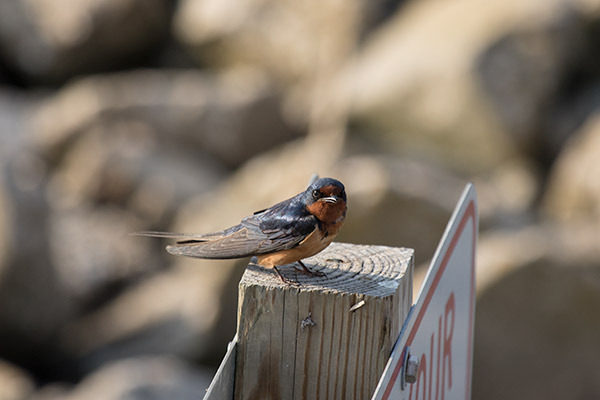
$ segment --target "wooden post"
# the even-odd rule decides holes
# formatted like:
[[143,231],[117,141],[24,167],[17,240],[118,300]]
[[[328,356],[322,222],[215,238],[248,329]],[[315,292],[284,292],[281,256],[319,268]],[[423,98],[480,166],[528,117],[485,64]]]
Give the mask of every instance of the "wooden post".
[[238,327],[237,332],[238,341],[235,377],[235,399],[369,399],[373,393],[412,302],[413,249],[334,243],[323,252],[304,261],[308,268],[326,273],[326,277],[307,276],[290,266],[279,269],[286,278],[299,282],[298,286],[283,284],[273,272],[250,264],[239,285]]

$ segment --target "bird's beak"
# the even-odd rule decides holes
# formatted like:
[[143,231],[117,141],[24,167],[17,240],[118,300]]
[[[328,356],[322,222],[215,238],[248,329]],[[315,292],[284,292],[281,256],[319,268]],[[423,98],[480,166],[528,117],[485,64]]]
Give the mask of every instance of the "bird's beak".
[[334,196],[328,196],[320,199],[318,200],[323,201],[329,203],[334,203],[334,204],[338,202],[338,198]]

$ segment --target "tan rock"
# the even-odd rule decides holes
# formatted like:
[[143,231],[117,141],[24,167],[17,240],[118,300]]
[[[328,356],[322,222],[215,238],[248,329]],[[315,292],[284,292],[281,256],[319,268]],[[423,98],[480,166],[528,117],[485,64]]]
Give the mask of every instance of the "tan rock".
[[[471,173],[494,167],[523,150],[526,144],[532,141],[550,96],[556,93],[561,78],[577,50],[572,45],[583,27],[580,19],[568,17],[578,11],[578,3],[566,1],[495,1],[482,3],[475,0],[444,2],[431,0],[410,3],[370,37],[342,78],[348,90],[341,90],[341,96],[349,100],[354,125],[387,148],[401,154],[420,154]],[[493,60],[489,58],[498,48],[497,44],[507,38],[516,49],[500,54]]]
[[116,121],[98,121],[91,126],[70,146],[59,166],[53,170],[49,185],[50,200],[57,209],[61,209],[85,206],[93,204],[106,204],[123,207],[143,217],[146,227],[168,221],[182,201],[190,196],[203,193],[216,183],[224,174],[224,169],[210,157],[199,157],[198,152],[187,148],[180,143],[167,144],[163,143],[158,132],[142,120],[124,117]]
[[478,296],[476,312],[472,395],[474,399],[529,399],[537,397],[551,399],[578,398],[595,398],[600,396],[600,375],[597,368],[597,339],[600,334],[600,320],[596,305],[600,302],[600,265],[596,262],[584,263],[572,258],[566,264],[547,257],[521,265],[519,269],[506,275]]
[[48,236],[50,255],[60,285],[70,298],[84,304],[99,295],[108,287],[132,281],[164,266],[158,256],[158,249],[153,248],[149,242],[131,240],[129,234],[143,226],[142,221],[132,213],[114,206],[91,207],[86,205],[65,209],[54,209],[49,218]]
[[572,221],[592,219],[599,220],[600,216],[600,161],[600,114],[596,114],[590,117],[580,131],[572,136],[554,164],[548,179],[548,188],[543,200],[545,210],[548,215],[559,221]]
[[600,395],[599,376],[597,368],[597,339],[600,335],[600,318],[596,307],[600,300],[600,239],[596,222],[588,221],[575,224],[544,223],[515,231],[500,231],[484,233],[480,236],[477,263],[477,289],[478,293],[475,322],[475,341],[473,375],[473,398],[494,400],[507,398],[516,399],[545,398],[553,399],[574,398],[594,398]]
[[162,0],[141,1],[137,0],[84,0],[73,3],[68,1],[40,0],[33,1],[21,0],[7,0],[0,3],[0,50],[5,55],[4,60],[14,69],[31,81],[38,82],[53,83],[65,81],[75,75],[126,65],[159,44],[167,34],[169,22],[169,2]]
[[[228,281],[237,282],[242,273],[233,261],[206,261],[196,260],[194,264],[178,265],[139,282],[98,309],[66,325],[61,336],[64,351],[92,368],[116,358],[146,354],[174,354],[187,359],[198,357],[218,358],[227,344],[233,337],[235,309],[227,309],[228,302],[236,303],[236,286],[228,286]],[[222,313],[230,315],[231,321],[219,321]]]
[[47,387],[32,396],[32,400],[96,400],[133,398],[137,399],[175,399],[188,400],[201,398],[210,383],[212,371],[194,368],[186,363],[173,357],[152,356],[128,358],[106,364],[85,378],[73,388]]
[[245,69],[214,75],[205,74],[194,70],[152,70],[136,71],[84,78],[74,82],[44,101],[29,119],[34,142],[43,153],[54,159],[62,157],[64,152],[79,138],[101,126],[100,130],[119,124],[128,125],[118,130],[132,129],[130,142],[125,143],[131,151],[131,141],[137,138],[142,139],[139,146],[147,146],[153,142],[159,143],[162,149],[179,149],[183,151],[196,151],[197,156],[211,156],[227,166],[237,166],[255,154],[299,136],[299,132],[284,116],[277,94],[261,73]]
[[34,385],[31,379],[26,372],[15,366],[3,360],[0,360],[0,400],[20,400],[28,397],[33,391]]
[[48,224],[50,208],[46,200],[44,178],[47,172],[44,164],[35,154],[24,148],[19,148],[18,152],[11,154],[10,158],[0,165],[0,195],[2,202],[0,210],[1,232],[3,237],[0,242],[4,246],[0,269],[0,334],[3,338],[3,356],[12,360],[20,360],[36,346],[49,340],[74,312],[72,300],[62,286],[49,251]]
[[361,14],[369,6],[369,2],[310,1],[306,2],[251,0],[238,2],[213,0],[200,2],[183,0],[176,11],[174,22],[176,36],[191,49],[198,58],[212,66],[225,65],[256,65],[283,85],[312,85],[319,75],[339,63],[353,46],[360,29]]

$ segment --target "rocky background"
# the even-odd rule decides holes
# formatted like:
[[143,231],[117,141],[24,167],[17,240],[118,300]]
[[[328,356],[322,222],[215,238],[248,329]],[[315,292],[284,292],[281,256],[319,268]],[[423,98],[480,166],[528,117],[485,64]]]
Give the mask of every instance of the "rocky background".
[[337,177],[346,184],[350,209],[340,241],[415,247],[421,276],[466,181],[474,181],[479,195],[481,220],[473,389],[473,399],[600,399],[600,0],[404,0],[355,1],[185,0],[4,0],[0,2],[0,399],[200,399],[235,329],[237,283],[247,262],[190,260],[166,255],[163,241],[127,236],[137,230],[207,231],[226,227],[252,212],[303,190],[313,173]]

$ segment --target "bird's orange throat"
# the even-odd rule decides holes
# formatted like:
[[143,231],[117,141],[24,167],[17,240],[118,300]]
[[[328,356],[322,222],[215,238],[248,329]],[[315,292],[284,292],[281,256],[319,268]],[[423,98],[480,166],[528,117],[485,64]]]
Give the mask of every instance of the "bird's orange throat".
[[341,228],[347,209],[346,202],[340,200],[335,203],[331,203],[323,201],[316,201],[307,207],[308,211],[317,218],[320,222],[326,226],[331,225],[339,225]]

